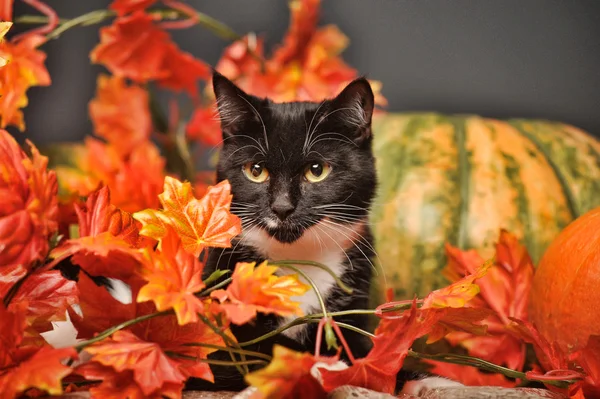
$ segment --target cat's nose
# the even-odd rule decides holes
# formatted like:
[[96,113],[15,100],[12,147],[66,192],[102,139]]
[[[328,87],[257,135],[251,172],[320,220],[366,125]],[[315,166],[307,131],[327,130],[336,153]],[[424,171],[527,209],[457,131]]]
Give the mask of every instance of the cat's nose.
[[288,196],[280,196],[275,199],[271,206],[271,209],[277,216],[280,220],[284,220],[294,211],[295,207],[290,201]]

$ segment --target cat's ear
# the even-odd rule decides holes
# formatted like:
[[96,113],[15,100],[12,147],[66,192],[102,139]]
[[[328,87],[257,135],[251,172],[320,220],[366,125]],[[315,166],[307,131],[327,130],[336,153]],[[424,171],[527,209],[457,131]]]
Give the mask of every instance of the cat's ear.
[[258,119],[256,107],[252,105],[254,98],[246,93],[231,81],[219,73],[214,70],[212,82],[222,129],[223,136],[227,137],[235,133],[238,127],[249,120],[253,121]]
[[363,78],[358,78],[347,85],[337,97],[332,100],[332,107],[330,113],[335,110],[335,116],[339,121],[347,126],[351,131],[353,136],[352,139],[359,144],[371,138],[371,123],[374,106],[374,97],[371,86],[367,79]]

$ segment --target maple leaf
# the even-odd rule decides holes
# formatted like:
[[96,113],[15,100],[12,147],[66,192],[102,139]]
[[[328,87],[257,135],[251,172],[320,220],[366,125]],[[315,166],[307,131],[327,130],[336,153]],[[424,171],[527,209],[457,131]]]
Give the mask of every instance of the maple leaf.
[[115,299],[107,290],[105,287],[99,286],[89,277],[84,273],[80,273],[78,279],[77,285],[80,293],[79,300],[79,313],[72,309],[68,309],[70,319],[78,333],[76,338],[90,339],[96,334],[121,323],[134,318],[137,316],[135,303],[124,304]]
[[26,106],[28,102],[26,91],[33,86],[48,86],[51,82],[50,76],[44,64],[46,54],[36,49],[42,44],[46,42],[46,38],[40,35],[31,34],[14,43],[7,41],[0,41],[0,58],[8,62],[0,70],[0,105],[0,127],[4,128],[9,125],[15,126],[22,131],[26,128],[20,109]]
[[516,386],[516,382],[508,379],[501,374],[495,373],[486,373],[482,372],[475,367],[454,364],[430,360],[425,360],[425,362],[435,366],[428,371],[436,375],[443,376],[468,386],[496,386],[510,388]]
[[63,365],[62,361],[66,359],[73,359],[77,358],[77,352],[72,348],[56,349],[46,346],[39,350],[29,358],[23,361],[15,367],[11,368],[4,374],[0,375],[0,396],[4,398],[12,398],[25,391],[31,388],[36,388],[47,392],[51,395],[59,395],[63,393],[61,380],[72,372],[71,368]]
[[273,348],[273,358],[269,365],[262,369],[245,375],[245,380],[250,384],[258,389],[258,394],[252,397],[268,399],[283,398],[327,398],[326,393],[319,381],[311,374],[311,369],[317,361],[311,353],[300,353],[276,344]]
[[109,142],[122,157],[129,155],[136,146],[149,138],[152,126],[149,108],[149,100],[147,91],[136,85],[128,86],[123,78],[100,75],[97,82],[98,87],[96,97],[89,104],[89,111],[91,119],[94,125],[95,133]]
[[84,364],[78,367],[76,372],[85,378],[92,381],[103,381],[100,385],[92,387],[89,390],[93,398],[119,399],[123,398],[134,399],[161,399],[165,397],[174,399],[181,397],[182,384],[165,383],[162,387],[151,394],[146,394],[139,385],[134,381],[134,373],[130,370],[126,370],[122,372],[117,372],[110,367],[103,366],[94,362]]
[[[4,41],[4,37],[9,30],[12,26],[12,22],[0,22],[0,42]],[[6,65],[8,61],[4,58],[0,57],[0,68]],[[10,7],[12,7],[12,3],[10,3]],[[7,18],[0,18],[1,19],[3,20]]]
[[134,214],[134,218],[142,223],[143,227],[140,233],[149,237],[159,240],[163,238],[167,231],[166,226],[170,225],[181,239],[184,249],[195,256],[199,256],[201,252],[206,246],[217,247],[231,247],[231,239],[241,232],[241,224],[239,218],[230,212],[230,207],[232,196],[230,192],[231,186],[226,180],[209,188],[207,194],[199,200],[193,197],[191,184],[187,182],[183,183],[171,177],[167,176],[164,183],[164,192],[158,196],[163,206],[163,211],[148,209]]
[[144,10],[154,4],[158,0],[113,0],[109,7],[111,10],[116,11],[118,16],[121,16],[138,11]]
[[249,263],[242,262],[237,264],[232,276],[232,281],[226,290],[216,290],[211,293],[211,297],[218,299],[229,320],[234,324],[241,325],[246,323],[256,317],[257,312],[266,313],[272,313],[282,316],[303,315],[298,303],[291,300],[292,296],[300,296],[307,292],[310,287],[300,282],[296,274],[278,277],[274,273],[279,269],[275,266],[269,266],[266,260],[257,267],[255,262]]
[[[495,262],[486,275],[477,280],[481,293],[465,306],[491,309],[494,313],[483,322],[488,326],[488,334],[484,336],[476,336],[466,333],[457,332],[449,334],[446,338],[454,345],[459,344],[468,350],[470,355],[482,358],[488,361],[515,369],[522,370],[525,360],[525,345],[506,329],[511,322],[509,318],[516,318],[522,320],[527,320],[527,300],[531,286],[534,269],[532,262],[524,246],[520,245],[516,237],[505,230],[501,230],[496,249]],[[461,251],[448,245],[446,249],[449,261],[444,273],[451,281],[455,281],[465,274],[471,274],[483,261],[475,251]]]
[[184,250],[178,236],[171,227],[167,226],[168,231],[161,241],[160,252],[148,248],[144,250],[140,271],[141,276],[149,282],[141,288],[137,297],[137,302],[153,301],[159,311],[162,311],[173,308],[180,325],[198,321],[198,313],[204,313],[204,305],[202,300],[194,295],[206,287],[201,278],[204,265],[193,255]]
[[39,332],[47,331],[52,329],[50,321],[57,321],[65,319],[65,311],[72,305],[78,302],[78,290],[75,282],[64,278],[60,272],[56,270],[40,271],[34,273],[27,278],[17,292],[8,309],[15,309],[22,302],[27,304],[25,313],[27,320],[27,324]]
[[342,385],[353,385],[387,393],[393,393],[396,385],[396,375],[400,370],[411,346],[416,339],[427,334],[437,320],[441,317],[441,313],[429,310],[422,311],[416,308],[416,302],[413,302],[412,308],[401,316],[396,318],[382,319],[373,339],[373,347],[366,357],[356,360],[352,366],[344,370],[336,371],[324,369],[320,369],[323,379],[323,385],[328,392]]
[[144,341],[128,331],[117,331],[111,338],[92,345],[86,348],[86,352],[92,355],[91,361],[110,367],[119,373],[128,370],[133,371],[134,380],[146,396],[154,393],[166,384],[181,384],[186,380],[186,376],[180,371],[177,362],[167,357],[158,344]]
[[206,64],[187,53],[181,51],[171,40],[168,33],[159,28],[155,23],[155,17],[140,11],[136,11],[131,14],[116,18],[113,25],[100,29],[101,42],[91,52],[90,57],[93,62],[105,65],[115,76],[128,78],[138,83],[143,83],[153,80],[157,80],[159,85],[178,91],[183,89],[187,91],[194,97],[197,92],[196,83],[198,79],[205,79],[209,77],[210,69]]
[[24,311],[27,307],[27,303],[22,303],[17,306],[17,309],[8,310],[4,306],[0,306],[0,320],[3,320],[0,324],[0,370],[4,369],[14,363],[16,360],[15,350],[23,342],[23,333],[27,325]]
[[57,183],[55,172],[47,170],[47,158],[40,155],[36,148],[30,143],[31,158],[27,156],[10,134],[4,130],[0,130],[0,248],[0,269],[16,264],[20,264],[29,269],[34,262],[42,260],[47,254],[49,247],[48,241],[58,228],[57,218],[58,214]]

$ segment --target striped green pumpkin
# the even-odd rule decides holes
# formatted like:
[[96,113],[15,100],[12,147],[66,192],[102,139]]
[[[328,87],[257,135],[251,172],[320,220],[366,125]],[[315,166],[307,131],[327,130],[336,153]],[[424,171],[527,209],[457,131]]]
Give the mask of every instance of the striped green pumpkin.
[[408,298],[416,294],[422,296],[447,283],[440,272],[445,267],[444,242],[465,249],[478,249],[485,257],[493,255],[493,246],[501,228],[507,229],[520,238],[536,262],[560,230],[576,217],[600,204],[600,142],[584,132],[569,125],[547,121],[519,120],[502,121],[473,116],[451,116],[433,113],[395,114],[379,115],[374,121],[374,148],[379,178],[379,187],[371,215],[379,259],[388,285],[394,288],[397,297]]

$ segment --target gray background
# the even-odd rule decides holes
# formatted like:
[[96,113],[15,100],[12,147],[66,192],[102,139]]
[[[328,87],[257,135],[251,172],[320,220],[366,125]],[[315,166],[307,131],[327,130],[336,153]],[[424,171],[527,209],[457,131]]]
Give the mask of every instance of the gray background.
[[[383,81],[383,91],[393,111],[430,110],[454,113],[477,113],[485,116],[547,118],[572,123],[600,137],[600,0],[323,0],[321,24],[336,23],[351,40],[350,46],[343,55],[346,61],[368,77]],[[48,88],[35,88],[30,91],[30,105],[26,110],[27,136],[39,143],[80,139],[92,130],[87,114],[87,103],[94,96],[96,76],[103,68],[89,65],[88,53],[98,40],[98,25],[72,30],[43,48],[48,52],[48,65],[54,84]],[[288,3],[283,0],[188,0],[189,4],[229,25],[241,34],[251,31],[266,34],[267,46],[279,43],[288,25]],[[227,43],[196,26],[190,30],[172,32],[182,48],[214,65]],[[106,7],[109,2],[97,0],[47,0],[63,18],[71,18],[90,10]],[[19,1],[16,6],[16,15],[31,12]]]

